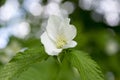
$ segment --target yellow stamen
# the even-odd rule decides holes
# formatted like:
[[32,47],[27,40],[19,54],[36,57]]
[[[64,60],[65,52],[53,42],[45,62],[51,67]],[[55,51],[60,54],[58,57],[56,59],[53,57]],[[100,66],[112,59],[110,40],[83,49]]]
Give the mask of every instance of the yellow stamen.
[[67,41],[65,37],[63,36],[59,36],[57,39],[56,44],[57,48],[62,48],[66,43],[67,45]]

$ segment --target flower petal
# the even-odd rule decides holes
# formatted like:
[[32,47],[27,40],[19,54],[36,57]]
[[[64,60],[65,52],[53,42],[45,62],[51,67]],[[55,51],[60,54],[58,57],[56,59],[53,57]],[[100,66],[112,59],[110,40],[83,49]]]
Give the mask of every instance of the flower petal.
[[60,32],[59,33],[63,34],[66,38],[69,42],[70,41],[75,38],[77,30],[76,32],[76,29],[74,25],[70,25],[67,23],[64,22],[66,21],[62,22],[60,26],[60,31],[59,29]]
[[70,18],[66,18],[65,17],[64,22],[69,25],[70,23]]
[[72,41],[70,42],[62,48],[65,48],[63,49],[75,47],[77,44],[77,42],[76,41]]
[[59,28],[60,25],[62,21],[62,19],[54,15],[50,16],[50,17],[48,21],[48,24],[46,28],[47,30],[47,32],[49,36],[52,40],[56,41],[56,37],[58,36]]
[[51,41],[47,33],[48,32],[44,32],[41,36],[41,41],[44,45],[46,53],[49,55],[57,55],[63,50],[61,49],[57,49],[54,43],[53,41],[52,43],[52,39]]

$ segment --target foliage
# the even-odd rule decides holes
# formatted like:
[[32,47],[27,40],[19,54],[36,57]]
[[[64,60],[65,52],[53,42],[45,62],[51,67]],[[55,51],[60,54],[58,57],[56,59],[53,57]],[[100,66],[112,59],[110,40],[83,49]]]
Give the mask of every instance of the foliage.
[[77,68],[80,73],[81,80],[103,80],[103,75],[99,67],[96,63],[97,62],[95,62],[85,53],[80,51],[74,50],[71,52],[70,53],[68,56],[69,56],[69,59],[72,65]]
[[38,62],[47,58],[48,57],[46,54],[45,55],[42,47],[39,47],[39,49],[30,49],[26,50],[23,52],[16,53],[18,54],[8,63],[6,65],[0,66],[0,79],[3,80],[7,80],[12,79],[20,74],[21,74],[21,72],[25,71],[29,66],[36,62]]
[[[3,80],[17,80],[15,79],[25,80],[30,79],[28,80],[38,79],[38,78],[42,80],[48,80],[48,77],[51,80],[65,80],[65,78],[64,76],[63,78],[63,74],[67,73],[67,77],[68,76],[72,74],[75,75],[72,72],[73,67],[76,67],[80,73],[80,76],[81,80],[103,80],[103,77],[101,77],[102,74],[98,66],[90,57],[86,56],[86,54],[82,52],[74,50],[71,51],[67,50],[63,51],[63,53],[60,53],[64,56],[52,57],[48,58],[48,56],[44,51],[43,47],[37,47],[39,48],[29,49],[28,49],[23,52],[19,52],[10,62],[5,65],[0,67],[0,79]],[[41,62],[41,64],[45,66],[49,69],[47,69],[41,70],[39,64],[33,64],[37,62]],[[42,71],[44,74],[44,70],[48,73],[45,73],[46,76],[47,74],[47,77],[42,77]],[[74,76],[70,77],[72,78],[66,78],[66,79],[70,80],[74,79],[72,77],[76,77]],[[46,63],[47,62],[48,66],[43,63]],[[61,62],[58,60],[60,57]],[[24,77],[28,75],[30,77]],[[24,74],[22,75],[20,77],[20,74]],[[55,75],[52,75],[53,73]],[[37,78],[34,78],[35,76]],[[45,61],[42,60],[47,60]],[[30,67],[33,66],[35,67]],[[49,66],[50,68],[47,67]],[[41,77],[40,75],[41,72]],[[42,62],[40,61],[44,61]],[[33,78],[31,78],[32,76]],[[77,80],[77,78],[75,79]],[[37,66],[34,66],[35,65]],[[52,71],[52,74],[51,73]]]

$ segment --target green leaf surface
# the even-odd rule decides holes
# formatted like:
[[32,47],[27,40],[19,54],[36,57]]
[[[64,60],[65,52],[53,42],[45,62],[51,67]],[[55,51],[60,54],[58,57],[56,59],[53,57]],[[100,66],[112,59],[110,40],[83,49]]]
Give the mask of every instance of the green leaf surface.
[[39,48],[24,50],[26,51],[17,53],[17,55],[8,63],[6,65],[0,66],[0,80],[11,80],[15,79],[16,80],[15,78],[17,78],[21,73],[27,69],[34,63],[39,62],[47,58],[48,56],[49,55],[45,54],[43,47],[39,47]]
[[74,50],[69,53],[71,54],[67,54],[66,58],[67,56],[69,61],[72,65],[73,66],[76,68],[78,69],[76,70],[78,70],[80,74],[81,80],[104,80],[104,78],[99,66],[98,66],[96,62],[91,59],[86,53],[80,51]]
[[47,60],[43,61],[40,63],[36,63],[31,66],[27,71],[23,72],[17,80],[56,80],[56,76],[59,70],[59,67],[57,63],[56,64],[56,60],[55,60],[51,57],[50,56]]
[[29,69],[21,74],[19,78],[16,79],[19,80],[80,80],[76,78],[75,74],[74,74],[72,69],[71,68],[71,67],[68,63],[64,61],[64,63],[60,64],[59,65],[58,61],[52,56],[47,59],[48,60],[43,61],[40,63],[33,64]]

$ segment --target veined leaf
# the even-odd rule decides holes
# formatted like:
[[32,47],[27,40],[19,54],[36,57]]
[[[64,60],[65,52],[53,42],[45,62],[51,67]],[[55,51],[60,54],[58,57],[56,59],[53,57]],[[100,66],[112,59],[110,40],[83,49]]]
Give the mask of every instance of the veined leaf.
[[56,80],[56,76],[58,75],[59,70],[59,66],[55,59],[53,57],[49,57],[47,60],[43,61],[40,63],[39,62],[32,65],[28,70],[23,72],[19,77],[19,78],[16,79],[19,80]]
[[16,79],[19,80],[80,80],[74,73],[74,72],[69,63],[67,63],[67,60],[64,60],[60,65],[59,62],[56,60],[58,59],[56,59],[52,56],[47,59],[48,60],[43,61],[40,63],[33,64],[28,70],[22,73],[19,77],[19,78]]
[[100,68],[95,61],[94,61],[85,53],[80,51],[74,50],[69,53],[71,54],[65,54],[68,56],[65,56],[69,58],[68,59],[72,65],[73,66],[76,68],[78,69],[76,70],[78,70],[80,74],[81,80],[104,80],[103,75],[100,69]]
[[17,54],[10,62],[3,66],[0,66],[0,80],[11,80],[17,77],[24,71],[30,67],[30,65],[34,64],[32,63],[40,62],[40,61],[45,59],[49,56],[46,54],[45,53],[43,47],[39,47],[39,48],[24,50],[26,51],[22,52],[17,53]]

